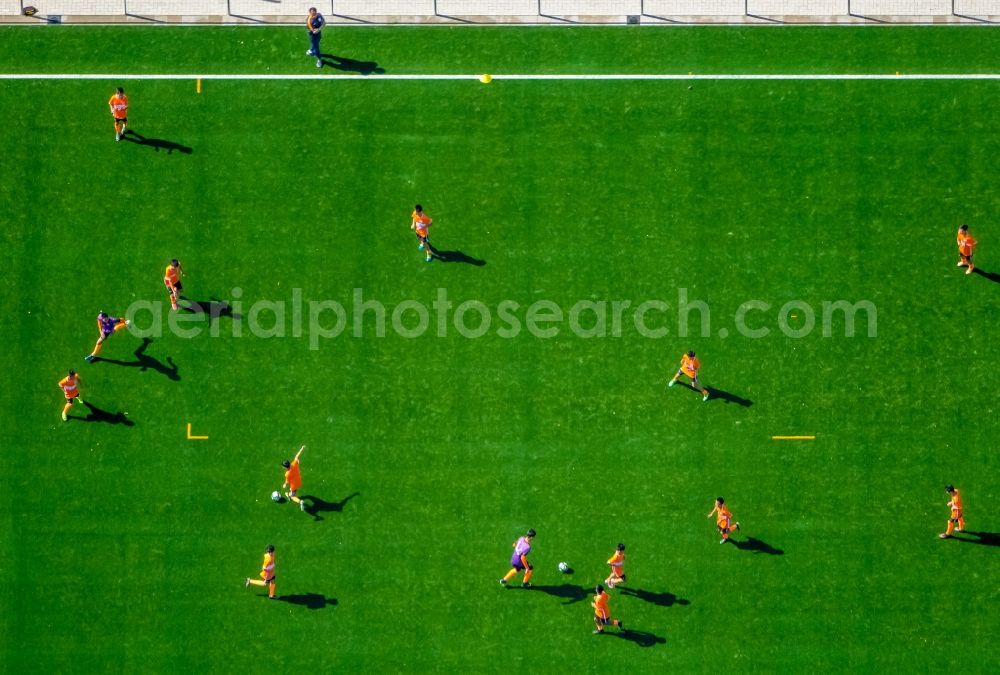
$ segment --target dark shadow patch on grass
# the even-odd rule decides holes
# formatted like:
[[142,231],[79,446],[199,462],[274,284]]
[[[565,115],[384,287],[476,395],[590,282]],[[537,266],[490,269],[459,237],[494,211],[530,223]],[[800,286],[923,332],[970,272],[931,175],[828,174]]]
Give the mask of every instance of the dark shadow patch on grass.
[[322,594],[314,593],[280,595],[276,599],[282,602],[305,607],[310,610],[317,610],[339,605],[337,598],[327,597]]
[[747,408],[753,405],[752,401],[722,390],[709,386],[705,388],[709,391],[709,402],[716,400],[721,400],[727,403],[734,403]]
[[626,587],[619,587],[620,594],[632,596],[644,601],[660,606],[669,607],[675,604],[680,605],[690,605],[692,601],[681,598],[670,592],[654,592],[641,589],[634,589]]
[[136,424],[126,416],[124,412],[118,412],[114,413],[99,408],[88,401],[83,404],[89,409],[88,415],[84,417],[75,417],[69,418],[87,422],[96,422],[116,425],[120,424],[128,427],[132,427]]
[[332,54],[320,53],[320,59],[324,65],[346,72],[354,72],[362,75],[381,74],[387,72],[375,62],[369,61],[360,61]]
[[185,154],[192,154],[193,150],[192,148],[169,140],[146,137],[128,128],[123,134],[122,140],[153,148],[157,153],[161,150],[165,150],[167,154],[171,154],[175,151]]
[[[962,533],[957,533],[952,537],[961,542],[992,546],[1000,546],[1000,533],[983,532],[966,530]],[[959,536],[961,534],[967,535],[973,539],[967,537]]]
[[305,505],[305,512],[313,516],[316,521],[324,520],[320,513],[334,512],[338,513],[342,511],[346,503],[355,497],[361,496],[359,492],[356,492],[337,502],[328,502],[314,495],[301,495],[300,498]]
[[178,373],[178,368],[171,357],[166,357],[166,363],[146,354],[145,351],[152,342],[151,338],[144,338],[141,344],[134,352],[137,361],[125,361],[96,356],[92,362],[102,362],[125,367],[136,367],[142,372],[153,370],[166,376],[173,381],[177,381],[181,379]]
[[974,268],[973,273],[994,283],[1000,283],[1000,274],[993,272],[985,271],[979,268]]
[[563,604],[573,604],[585,600],[588,596],[588,590],[579,585],[569,584],[562,584],[560,585],[533,585],[523,589],[527,591],[536,591],[567,600]]
[[237,320],[242,320],[242,315],[234,312],[231,305],[226,301],[213,297],[209,300],[197,301],[189,299],[184,296],[180,296],[180,298],[186,300],[188,304],[180,308],[184,311],[193,314],[205,314],[212,320],[222,317],[227,317]]
[[753,537],[749,537],[744,540],[738,540],[730,538],[730,540],[739,550],[772,555],[784,555],[784,551],[776,548],[759,539]]
[[447,251],[443,251],[432,249],[433,255],[442,262],[447,263],[462,263],[480,267],[487,265],[486,261],[472,257],[459,250]]
[[648,632],[629,629],[625,629],[615,632],[605,628],[602,635],[608,635],[632,642],[641,647],[646,648],[651,647],[657,644],[666,644],[666,638]]

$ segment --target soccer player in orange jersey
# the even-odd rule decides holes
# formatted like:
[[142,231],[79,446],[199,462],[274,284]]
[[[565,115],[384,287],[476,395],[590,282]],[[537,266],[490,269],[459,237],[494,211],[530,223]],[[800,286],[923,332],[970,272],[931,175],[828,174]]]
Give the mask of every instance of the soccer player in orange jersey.
[[286,460],[282,462],[282,466],[286,469],[284,476],[284,481],[282,488],[288,488],[288,492],[284,493],[286,497],[299,505],[300,510],[305,511],[307,505],[296,495],[301,486],[300,461],[300,457],[305,448],[304,444],[298,451],[293,460],[290,461]]
[[119,87],[109,100],[109,105],[114,122],[115,134],[116,141],[120,141],[127,127],[127,122],[128,100],[123,88]]
[[[965,529],[965,525],[962,500],[960,493],[953,485],[947,485],[946,490],[951,498],[948,504],[951,514],[946,527],[946,531],[938,536],[943,539],[950,538],[953,532],[963,532]],[[959,526],[956,529],[955,525]]]
[[261,580],[253,579],[247,577],[244,584],[248,589],[250,585],[268,587],[268,599],[276,599],[276,584],[275,567],[276,563],[275,548],[273,545],[268,545],[264,554],[262,568],[259,574]]
[[594,619],[596,627],[592,634],[602,634],[605,626],[609,624],[617,626],[620,630],[624,630],[623,623],[620,619],[611,618],[609,606],[609,597],[602,585],[596,585],[594,600],[591,604],[594,609]]
[[411,228],[415,233],[420,243],[418,249],[426,252],[426,258],[425,262],[431,262],[433,258],[433,254],[434,250],[429,241],[429,228],[433,221],[423,210],[423,208],[420,204],[416,204],[414,210],[411,215]]
[[608,563],[611,567],[611,572],[609,576],[605,581],[610,590],[617,585],[624,582],[626,580],[624,572],[625,546],[623,543],[619,543],[612,557],[608,559]]
[[530,587],[530,580],[533,574],[533,567],[528,561],[527,557],[531,550],[532,539],[537,535],[534,529],[528,529],[525,535],[519,538],[512,546],[514,550],[511,559],[511,568],[508,572],[500,581],[500,585],[506,586],[510,580],[520,572],[524,572],[522,587],[526,588]]
[[122,318],[113,317],[102,311],[97,315],[97,325],[99,329],[99,337],[92,352],[83,358],[89,362],[94,360],[101,350],[104,342],[109,336],[127,327],[130,322]]
[[729,541],[730,531],[739,530],[740,526],[739,522],[733,522],[733,515],[726,505],[723,497],[717,497],[713,510],[709,513],[707,517],[711,518],[714,514],[717,518],[717,527],[723,538],[718,543],[723,544]]
[[966,274],[971,274],[975,267],[973,261],[973,256],[974,250],[978,242],[975,240],[969,232],[968,225],[964,224],[959,227],[957,238],[957,243],[960,256],[960,260],[957,265],[959,267],[967,267]]
[[60,380],[58,385],[62,390],[65,396],[66,401],[62,413],[62,421],[68,421],[67,414],[74,402],[85,404],[79,392],[80,379],[74,370],[69,370],[67,376]]
[[689,351],[682,356],[680,366],[673,379],[669,382],[668,387],[672,387],[682,375],[688,376],[691,380],[692,386],[701,391],[703,397],[702,401],[707,401],[709,397],[709,391],[701,385],[698,378],[698,371],[701,366],[700,362],[694,351]]
[[172,310],[176,311],[179,308],[177,302],[183,289],[181,278],[184,274],[183,269],[178,259],[172,259],[166,268],[164,276],[164,283],[170,295]]

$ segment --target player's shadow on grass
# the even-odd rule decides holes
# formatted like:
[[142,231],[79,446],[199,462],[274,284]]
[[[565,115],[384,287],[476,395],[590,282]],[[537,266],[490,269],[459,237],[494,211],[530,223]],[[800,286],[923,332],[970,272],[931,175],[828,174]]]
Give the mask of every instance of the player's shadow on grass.
[[1000,283],[1000,274],[993,272],[985,271],[979,268],[974,268],[973,273],[995,283]]
[[487,265],[486,261],[472,257],[459,250],[447,251],[441,250],[432,245],[428,241],[428,251],[433,258],[445,263],[460,263],[469,264],[474,266],[481,267]]
[[174,381],[179,381],[178,367],[170,356],[166,357],[166,363],[146,354],[145,351],[152,342],[151,338],[144,338],[141,344],[134,352],[137,361],[124,361],[96,356],[92,362],[103,362],[126,367],[136,367],[142,372],[153,370],[162,374]]
[[738,540],[731,538],[730,541],[734,543],[739,550],[752,552],[756,554],[761,553],[772,555],[784,555],[784,551],[776,548],[759,539],[752,537]]
[[232,306],[226,301],[213,297],[206,301],[197,301],[181,296],[180,297],[189,303],[181,308],[183,311],[194,314],[204,314],[208,316],[210,320],[220,317],[227,317],[237,320],[242,320],[242,315],[238,313],[234,313]]
[[651,633],[627,629],[620,631],[613,632],[609,629],[605,629],[603,635],[609,635],[632,642],[641,647],[650,647],[659,644],[666,644],[666,639]]
[[305,607],[311,610],[316,610],[339,605],[337,598],[329,598],[321,594],[313,593],[306,593],[304,594],[295,594],[278,596],[277,599],[282,602]]
[[375,62],[371,62],[359,61],[331,54],[321,53],[320,58],[324,65],[341,71],[357,73],[362,75],[381,74],[387,72]]
[[723,390],[718,389],[714,387],[709,386],[705,388],[709,391],[709,402],[716,399],[721,400],[727,403],[734,403],[747,408],[753,405],[752,401]]
[[690,605],[691,601],[686,599],[680,598],[673,593],[665,592],[660,593],[648,591],[641,589],[634,589],[626,587],[619,587],[620,595],[628,595],[659,606],[669,607],[675,604],[680,605]]
[[89,410],[88,416],[82,417],[73,418],[85,422],[98,422],[117,425],[119,424],[130,427],[136,424],[131,420],[122,412],[113,413],[102,409],[94,405],[89,401],[84,404]]
[[[742,398],[734,394],[710,386],[704,387],[709,393],[709,398],[708,402],[715,400],[721,400],[727,403],[735,403],[743,407],[749,407],[753,405],[753,401]],[[702,392],[687,382],[678,380],[675,384],[686,388],[700,395]]]
[[355,497],[360,496],[360,492],[356,492],[348,496],[338,502],[328,502],[320,498],[313,495],[303,495],[299,498],[306,504],[305,512],[313,516],[316,521],[320,521],[324,519],[319,513],[334,512],[341,512],[346,503]]
[[192,148],[169,140],[145,137],[129,129],[123,133],[122,139],[127,141],[141,145],[151,147],[157,152],[165,149],[167,154],[171,154],[175,151],[185,154],[192,154],[193,150]]
[[965,531],[964,534],[974,538],[963,537],[957,534],[953,537],[958,541],[969,543],[991,546],[1000,546],[1000,533],[983,532],[973,531]]
[[561,604],[573,604],[585,600],[588,596],[588,591],[581,586],[565,583],[560,585],[532,585],[522,590],[533,591],[537,591],[566,600]]
[[449,251],[445,251],[434,249],[433,253],[436,258],[442,262],[447,263],[462,263],[480,267],[487,265],[486,261],[472,257],[459,250]]

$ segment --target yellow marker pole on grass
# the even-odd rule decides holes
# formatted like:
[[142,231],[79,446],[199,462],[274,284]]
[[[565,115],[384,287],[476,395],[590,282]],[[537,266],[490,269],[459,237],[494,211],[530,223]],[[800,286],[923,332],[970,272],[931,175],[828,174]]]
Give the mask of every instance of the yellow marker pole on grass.
[[797,435],[795,436],[771,436],[771,439],[776,440],[813,440],[817,437],[814,435]]
[[199,78],[197,79],[196,80],[196,93],[200,94],[201,92],[201,79]]

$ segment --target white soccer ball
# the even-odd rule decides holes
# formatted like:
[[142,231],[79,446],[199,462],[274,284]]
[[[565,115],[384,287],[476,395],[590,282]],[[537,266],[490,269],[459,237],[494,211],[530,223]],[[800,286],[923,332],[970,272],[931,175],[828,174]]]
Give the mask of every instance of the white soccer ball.
[[559,571],[563,573],[567,573],[570,569],[568,563],[564,562],[559,562],[558,567]]
[[276,490],[271,493],[271,498],[274,502],[279,503],[282,501],[282,496],[280,492]]

